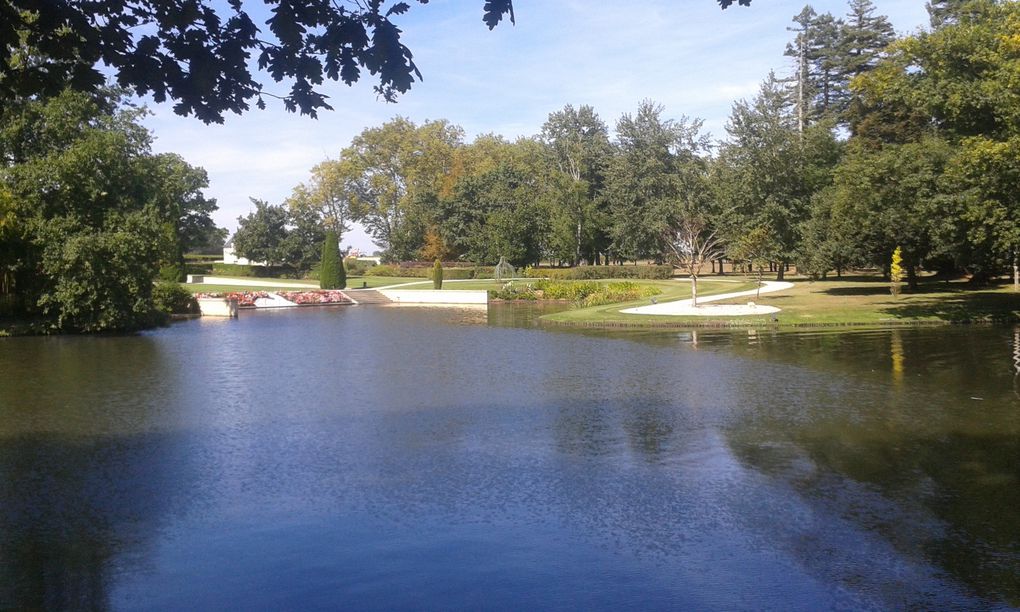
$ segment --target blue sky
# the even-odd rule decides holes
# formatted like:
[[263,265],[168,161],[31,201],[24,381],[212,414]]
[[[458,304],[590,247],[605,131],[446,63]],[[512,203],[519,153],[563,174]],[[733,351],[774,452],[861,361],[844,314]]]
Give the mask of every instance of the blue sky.
[[[155,151],[174,151],[208,171],[211,185],[206,194],[219,200],[215,222],[234,231],[237,217],[250,212],[249,196],[280,203],[318,161],[335,156],[358,133],[400,114],[416,121],[444,118],[465,128],[468,139],[489,131],[511,138],[536,134],[549,113],[569,104],[591,104],[611,129],[622,113],[632,112],[645,97],[664,105],[666,116],[703,118],[705,128],[716,140],[725,137],[725,123],[734,100],[752,97],[770,69],[782,75],[791,71],[790,59],[783,56],[792,17],[804,7],[803,1],[754,0],[751,7],[733,6],[723,12],[713,0],[515,0],[516,25],[505,22],[490,32],[481,21],[482,0],[432,0],[426,6],[413,3],[411,12],[397,19],[424,79],[392,105],[377,99],[368,80],[353,87],[331,83],[324,88],[335,110],[321,113],[317,120],[286,112],[279,103],[267,99],[268,110],[228,117],[223,125],[208,126],[194,119],[175,116],[169,104],[148,104],[153,115],[145,121],[156,137]],[[923,0],[875,0],[879,13],[888,15],[898,33],[909,33],[928,23]],[[343,237],[342,244],[374,251],[370,239],[358,228]],[[812,2],[818,12],[846,13],[846,2]],[[285,93],[287,85],[268,82],[267,91]]]

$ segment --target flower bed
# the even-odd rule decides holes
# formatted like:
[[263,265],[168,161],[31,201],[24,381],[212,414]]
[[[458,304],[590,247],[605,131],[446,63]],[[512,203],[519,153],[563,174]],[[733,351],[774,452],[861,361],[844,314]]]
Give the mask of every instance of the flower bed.
[[276,292],[283,298],[299,305],[334,304],[350,303],[352,301],[345,294],[338,290],[326,290],[316,291],[294,291]]
[[240,291],[238,292],[214,293],[198,293],[194,296],[199,299],[204,298],[217,298],[232,299],[237,301],[239,307],[246,307],[250,308],[255,307],[255,300],[269,297],[269,293],[265,291]]
[[308,290],[306,291],[276,291],[271,293],[266,291],[245,291],[218,293],[201,293],[195,294],[195,298],[219,298],[236,300],[239,308],[257,308],[256,300],[263,298],[269,299],[274,294],[290,302],[300,305],[346,304],[353,303],[351,299],[339,290]]

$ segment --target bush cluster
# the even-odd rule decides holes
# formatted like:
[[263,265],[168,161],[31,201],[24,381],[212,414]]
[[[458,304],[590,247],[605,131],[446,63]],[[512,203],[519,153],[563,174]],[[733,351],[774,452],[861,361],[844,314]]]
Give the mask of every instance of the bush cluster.
[[651,297],[661,293],[661,289],[628,281],[605,283],[589,282],[539,280],[531,283],[506,283],[501,290],[490,290],[489,295],[490,299],[512,300],[569,300],[579,307],[587,307],[629,301]]
[[369,270],[377,265],[373,261],[359,260],[353,257],[343,260],[348,274],[355,276],[361,276],[370,274]]
[[186,262],[184,267],[185,275],[212,275],[213,273],[214,263],[206,262],[196,263]]
[[535,278],[546,278],[558,280],[591,280],[619,278],[651,279],[662,280],[671,278],[673,274],[673,267],[668,265],[613,265],[611,266],[578,266],[570,268],[529,268],[524,271],[524,275]]
[[543,299],[556,300],[567,300],[576,301],[581,300],[588,296],[601,290],[602,285],[598,283],[589,281],[575,282],[569,282],[545,280],[539,280],[532,284],[535,289],[541,292]]
[[152,293],[152,302],[155,309],[164,315],[179,314],[196,314],[200,312],[198,302],[190,292],[178,283],[170,282],[157,282],[153,288]]
[[534,287],[530,284],[525,284],[509,282],[504,284],[502,288],[498,290],[489,290],[488,295],[489,299],[494,299],[512,301],[533,301],[538,299],[538,295]]
[[583,307],[597,306],[607,304],[631,301],[639,299],[648,298],[661,293],[661,288],[624,281],[601,285],[600,291],[589,294],[577,301],[578,306]]

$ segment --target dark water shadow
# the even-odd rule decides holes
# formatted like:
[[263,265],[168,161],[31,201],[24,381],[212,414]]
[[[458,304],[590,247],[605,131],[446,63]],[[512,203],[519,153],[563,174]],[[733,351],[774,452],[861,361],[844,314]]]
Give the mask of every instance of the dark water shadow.
[[37,433],[0,438],[0,609],[78,610],[107,609],[118,565],[122,567],[126,556],[145,558],[165,521],[199,498],[193,485],[194,460],[183,434],[148,434],[129,436],[76,438],[60,435]]
[[[771,477],[796,494],[820,517],[831,515],[855,525],[865,534],[877,535],[904,559],[918,565],[931,564],[940,568],[988,606],[1020,606],[1020,515],[1007,509],[1020,507],[1020,435],[992,432],[925,435],[903,430],[889,431],[887,423],[872,422],[866,427],[851,424],[786,429],[786,423],[768,433],[757,431],[757,442],[740,433],[730,438],[734,453],[747,466]],[[827,563],[816,548],[789,548],[828,581],[846,581],[845,569]],[[908,580],[890,601],[895,608],[917,605],[916,581]]]

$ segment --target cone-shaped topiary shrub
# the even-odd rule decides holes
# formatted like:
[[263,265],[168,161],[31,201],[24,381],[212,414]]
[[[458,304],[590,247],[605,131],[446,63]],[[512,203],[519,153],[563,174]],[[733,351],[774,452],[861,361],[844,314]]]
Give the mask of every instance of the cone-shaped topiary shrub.
[[438,290],[442,289],[443,277],[443,268],[440,260],[437,259],[433,267],[432,276],[433,283],[434,289]]
[[346,289],[347,272],[343,258],[338,258],[338,275],[337,273],[338,282],[337,289]]
[[328,231],[323,244],[320,267],[320,288],[325,289],[341,289],[345,287],[346,281],[342,263],[339,256],[339,250],[338,237],[334,231]]

